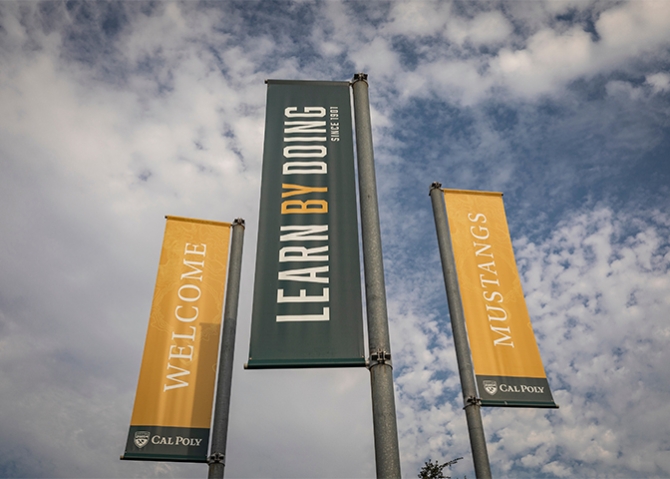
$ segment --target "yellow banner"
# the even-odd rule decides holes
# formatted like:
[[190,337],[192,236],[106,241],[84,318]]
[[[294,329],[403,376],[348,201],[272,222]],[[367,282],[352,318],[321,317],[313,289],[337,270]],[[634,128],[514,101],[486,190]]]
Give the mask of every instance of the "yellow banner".
[[[137,454],[149,453],[169,454],[172,450],[179,456],[186,456],[195,449],[206,447],[206,431],[210,428],[227,268],[231,224],[168,216],[133,412],[131,422],[130,452]],[[193,428],[202,430],[198,436],[189,433]]]
[[[443,190],[463,307],[478,387],[489,392],[490,399],[511,398],[511,402],[529,400],[553,402],[528,313],[516,265],[501,193],[454,190]],[[527,382],[512,378],[528,378]],[[540,382],[532,378],[543,378]]]

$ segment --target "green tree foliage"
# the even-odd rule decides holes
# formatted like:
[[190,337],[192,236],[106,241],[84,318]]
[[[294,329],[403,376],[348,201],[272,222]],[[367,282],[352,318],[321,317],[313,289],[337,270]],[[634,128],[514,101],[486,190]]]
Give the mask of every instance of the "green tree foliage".
[[446,467],[449,467],[454,464],[459,460],[463,458],[461,457],[457,458],[457,459],[441,464],[437,461],[433,462],[430,458],[424,465],[421,469],[418,475],[419,479],[451,479],[451,476],[445,476],[442,470]]

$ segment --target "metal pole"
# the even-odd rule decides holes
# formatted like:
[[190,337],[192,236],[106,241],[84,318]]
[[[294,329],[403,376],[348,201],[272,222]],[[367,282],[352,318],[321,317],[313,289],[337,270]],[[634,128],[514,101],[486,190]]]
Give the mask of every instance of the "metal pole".
[[374,434],[376,467],[377,478],[400,478],[401,474],[390,345],[381,241],[370,116],[367,75],[363,73],[354,74],[352,85],[353,88],[361,218],[369,345]]
[[449,228],[444,196],[441,188],[442,184],[436,182],[431,185],[430,191],[446,290],[459,372],[462,389],[469,435],[477,479],[490,479],[491,475],[486,443],[481,416],[481,405],[478,397],[468,341],[462,304]]
[[208,479],[222,479],[224,475],[225,461],[231,391],[233,359],[234,355],[237,315],[239,298],[242,255],[245,224],[243,219],[239,218],[233,222],[226,296],[224,310],[224,317],[216,397],[214,411],[214,417],[211,448],[208,460],[209,467],[208,474]]

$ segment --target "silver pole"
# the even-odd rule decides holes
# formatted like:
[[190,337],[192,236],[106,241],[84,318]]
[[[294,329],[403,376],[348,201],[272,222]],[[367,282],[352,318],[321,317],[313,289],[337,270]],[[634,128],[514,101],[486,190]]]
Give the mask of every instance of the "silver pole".
[[372,138],[367,77],[363,72],[354,75],[352,84],[353,90],[361,217],[368,329],[370,358],[369,365],[371,380],[376,468],[377,478],[400,478],[401,474],[393,380],[383,264]]
[[431,186],[430,192],[445,283],[453,335],[466,414],[468,429],[476,475],[477,479],[490,479],[491,475],[486,443],[481,416],[481,405],[477,393],[466,329],[462,303],[458,281],[444,197],[440,183],[435,182]]
[[215,402],[211,449],[210,448],[208,479],[222,479],[224,475],[225,461],[231,391],[233,359],[234,353],[239,295],[243,244],[245,224],[243,219],[239,218],[233,222],[227,287],[224,310],[224,320],[223,325],[216,398]]

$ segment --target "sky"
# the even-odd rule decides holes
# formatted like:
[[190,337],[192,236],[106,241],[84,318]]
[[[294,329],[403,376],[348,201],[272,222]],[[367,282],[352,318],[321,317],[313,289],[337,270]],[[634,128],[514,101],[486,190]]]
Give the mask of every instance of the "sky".
[[267,79],[350,80],[356,72],[368,73],[403,477],[415,477],[425,461],[465,457],[449,470],[454,477],[474,476],[428,188],[435,180],[450,188],[502,191],[527,305],[558,410],[487,408],[482,411],[493,477],[540,478],[585,477],[670,478],[670,276],[670,2],[666,0],[330,1],[106,2],[0,1],[0,477],[205,477],[207,465],[122,461],[167,214],[221,221],[245,218],[246,227],[226,467],[229,478],[370,478],[375,476],[369,372],[365,369],[244,370],[249,340]]

